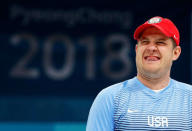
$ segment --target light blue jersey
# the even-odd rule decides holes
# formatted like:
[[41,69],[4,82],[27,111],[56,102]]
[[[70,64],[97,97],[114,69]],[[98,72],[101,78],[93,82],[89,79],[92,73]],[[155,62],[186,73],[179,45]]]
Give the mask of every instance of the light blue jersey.
[[172,131],[192,131],[192,86],[171,79],[168,86],[163,90],[157,93],[143,85],[136,77],[121,83],[116,84],[102,90],[98,95],[94,101],[90,110],[87,124],[86,131],[115,131],[138,130],[143,131],[148,130],[152,130],[159,131],[157,130]]

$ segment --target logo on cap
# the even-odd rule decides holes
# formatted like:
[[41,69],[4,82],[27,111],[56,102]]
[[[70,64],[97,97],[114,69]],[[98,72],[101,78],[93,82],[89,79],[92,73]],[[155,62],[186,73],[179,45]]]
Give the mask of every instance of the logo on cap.
[[174,35],[174,38],[177,39],[176,35]]
[[148,22],[150,24],[156,23],[160,23],[161,22],[161,18],[157,17],[153,17],[155,18],[151,18]]

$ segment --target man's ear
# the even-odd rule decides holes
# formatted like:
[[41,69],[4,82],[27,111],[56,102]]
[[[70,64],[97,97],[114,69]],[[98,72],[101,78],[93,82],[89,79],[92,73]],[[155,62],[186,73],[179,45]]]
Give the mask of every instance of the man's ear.
[[135,46],[135,53],[137,51],[138,45],[137,43]]
[[179,57],[181,53],[181,47],[180,46],[176,46],[173,50],[173,61],[177,60]]

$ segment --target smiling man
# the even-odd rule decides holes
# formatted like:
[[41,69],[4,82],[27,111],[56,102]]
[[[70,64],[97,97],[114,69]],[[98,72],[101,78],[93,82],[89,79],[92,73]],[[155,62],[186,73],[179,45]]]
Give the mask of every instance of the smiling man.
[[137,28],[134,34],[134,38],[138,41],[135,48],[136,56],[137,76],[133,78],[120,83],[116,84],[104,89],[99,93],[94,101],[90,110],[86,130],[89,131],[111,131],[116,130],[120,131],[131,130],[173,130],[192,131],[192,86],[172,79],[170,77],[172,63],[179,58],[181,51],[179,44],[180,36],[177,28],[172,21],[166,18],[158,17],[154,17],[149,20]]
[[142,33],[138,39],[138,32],[136,32],[135,37],[138,41],[138,43],[136,46],[136,57],[137,73],[138,71],[137,77],[142,83],[151,89],[156,90],[161,89],[168,85],[170,76],[170,72],[172,64],[172,61],[176,60],[179,56],[181,52],[181,50],[180,46],[175,46],[175,43],[176,44],[172,38],[168,37],[164,34],[157,28],[152,26],[145,29]]

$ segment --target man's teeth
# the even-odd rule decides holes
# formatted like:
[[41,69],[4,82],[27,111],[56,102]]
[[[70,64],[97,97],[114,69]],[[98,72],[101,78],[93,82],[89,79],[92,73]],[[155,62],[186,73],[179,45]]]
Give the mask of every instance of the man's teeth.
[[159,58],[155,56],[148,56],[147,55],[146,60],[151,61],[155,61],[159,60]]

